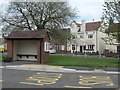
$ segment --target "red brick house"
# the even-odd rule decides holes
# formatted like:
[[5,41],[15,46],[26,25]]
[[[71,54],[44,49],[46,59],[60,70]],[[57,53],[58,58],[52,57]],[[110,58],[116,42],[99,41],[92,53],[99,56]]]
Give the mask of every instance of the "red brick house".
[[45,30],[37,30],[33,31],[14,31],[10,33],[6,39],[7,39],[7,49],[8,55],[11,59],[12,57],[13,62],[15,60],[27,60],[36,61],[40,63],[41,64],[43,64],[48,63],[49,55],[49,43],[50,39],[47,31]]

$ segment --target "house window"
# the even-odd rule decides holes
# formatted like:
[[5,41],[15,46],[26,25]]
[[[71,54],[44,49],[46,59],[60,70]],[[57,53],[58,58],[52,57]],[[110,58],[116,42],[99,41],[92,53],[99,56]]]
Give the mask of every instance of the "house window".
[[61,50],[65,50],[65,45],[61,45]]
[[84,38],[84,35],[80,35],[80,38]]
[[79,28],[78,32],[82,31],[80,30]]
[[55,46],[56,50],[59,50],[59,45],[56,44]]
[[72,50],[75,50],[75,45],[72,45]]
[[50,49],[50,43],[46,42],[44,44],[44,51],[48,52]]
[[94,45],[88,45],[88,49],[94,49]]
[[89,33],[88,38],[93,38],[93,36],[94,35],[90,34]]
[[84,50],[86,50],[86,44],[84,47]]
[[72,36],[72,39],[76,39],[76,37],[74,36]]

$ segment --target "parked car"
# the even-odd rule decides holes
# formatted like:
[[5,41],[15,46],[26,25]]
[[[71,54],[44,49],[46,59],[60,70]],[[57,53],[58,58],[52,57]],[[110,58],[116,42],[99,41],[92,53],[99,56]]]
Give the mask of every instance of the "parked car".
[[52,54],[56,53],[56,50],[54,48],[50,48],[49,53]]

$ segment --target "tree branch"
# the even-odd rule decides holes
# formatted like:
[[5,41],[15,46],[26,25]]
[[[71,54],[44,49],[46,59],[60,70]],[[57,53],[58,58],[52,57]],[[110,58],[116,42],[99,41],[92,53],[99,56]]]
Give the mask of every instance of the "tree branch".
[[17,9],[23,16],[25,19],[28,26],[28,29],[31,30],[32,30],[31,26],[30,25],[29,20],[25,14],[22,10],[22,8],[18,5],[20,4],[16,4],[18,8]]

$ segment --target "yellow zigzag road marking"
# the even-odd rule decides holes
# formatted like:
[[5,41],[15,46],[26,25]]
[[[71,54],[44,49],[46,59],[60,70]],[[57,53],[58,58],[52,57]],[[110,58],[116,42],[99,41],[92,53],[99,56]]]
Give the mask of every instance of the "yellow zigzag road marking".
[[63,74],[49,73],[42,72],[44,73],[38,73],[34,75],[27,78],[26,81],[28,82],[21,82],[19,83],[25,84],[38,85],[51,84],[57,83],[55,82],[59,80],[59,79],[62,75]]
[[45,78],[47,79],[25,79],[27,80],[31,80],[36,81],[40,80],[45,81],[57,81],[59,79],[53,79],[47,78],[49,79]]
[[[47,78],[60,78],[61,76],[60,75],[56,76],[47,76],[43,75],[45,76],[41,75],[33,75],[32,78],[37,78],[35,77],[40,78],[40,77]],[[30,76],[29,78],[31,78]]]
[[107,86],[113,86],[114,85],[111,79],[109,78],[111,77],[103,76],[78,76],[80,77],[79,81],[80,80],[79,84],[82,85],[92,85],[101,84],[105,84]]

